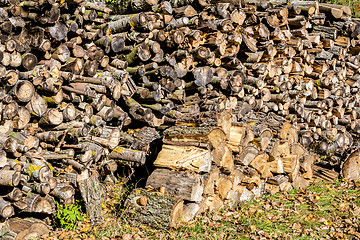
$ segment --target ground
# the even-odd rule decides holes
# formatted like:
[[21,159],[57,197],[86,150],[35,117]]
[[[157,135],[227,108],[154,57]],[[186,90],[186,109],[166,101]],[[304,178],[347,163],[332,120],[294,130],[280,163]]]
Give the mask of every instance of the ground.
[[[93,226],[85,220],[79,223],[73,231],[57,230],[49,236],[44,236],[43,239],[99,239],[103,240],[128,239],[360,239],[360,196],[360,183],[344,180],[334,183],[328,183],[320,182],[312,185],[305,191],[293,189],[288,193],[280,193],[273,195],[268,195],[263,198],[240,204],[236,209],[225,209],[199,216],[190,223],[183,224],[180,228],[171,230],[161,229],[153,229],[143,225],[133,226],[119,207],[121,200],[116,194],[109,199],[106,208],[107,215],[106,222],[100,226]],[[117,192],[122,192],[117,185]]]

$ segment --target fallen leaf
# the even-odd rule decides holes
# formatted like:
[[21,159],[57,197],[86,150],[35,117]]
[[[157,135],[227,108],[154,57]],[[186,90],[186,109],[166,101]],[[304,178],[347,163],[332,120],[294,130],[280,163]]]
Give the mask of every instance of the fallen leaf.
[[132,240],[132,235],[129,233],[125,233],[122,237],[123,240]]
[[300,230],[302,228],[301,224],[296,222],[296,224],[295,222],[292,226],[292,228],[296,230]]
[[323,223],[327,226],[330,226],[334,223],[331,221],[327,220]]

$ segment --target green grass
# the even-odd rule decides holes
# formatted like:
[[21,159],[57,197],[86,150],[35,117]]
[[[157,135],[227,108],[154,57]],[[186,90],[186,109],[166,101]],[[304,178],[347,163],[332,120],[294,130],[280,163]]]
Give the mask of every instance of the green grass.
[[[360,219],[360,184],[352,182],[339,182],[333,184],[325,183],[319,183],[312,185],[305,191],[292,189],[289,193],[280,193],[273,195],[268,195],[263,198],[239,204],[236,209],[222,209],[218,211],[201,215],[189,223],[184,223],[179,229],[165,230],[153,229],[145,225],[131,225],[127,220],[127,216],[118,212],[118,207],[115,203],[121,201],[121,197],[115,192],[115,201],[110,201],[108,205],[106,222],[102,226],[85,228],[90,223],[79,224],[79,229],[73,232],[74,236],[85,236],[91,239],[121,239],[125,233],[130,233],[136,239],[146,238],[151,239],[240,239],[258,239],[262,237],[271,239],[360,239]],[[119,191],[124,190],[121,186],[116,186]]]

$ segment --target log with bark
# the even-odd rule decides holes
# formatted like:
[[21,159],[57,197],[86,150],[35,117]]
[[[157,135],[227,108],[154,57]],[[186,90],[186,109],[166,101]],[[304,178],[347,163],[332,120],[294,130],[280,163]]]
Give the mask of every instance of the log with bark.
[[155,191],[148,191],[144,189],[134,189],[130,194],[126,200],[125,205],[126,210],[133,224],[137,224],[141,223],[146,224],[155,228],[163,229],[176,228],[179,226],[183,218],[184,202],[181,198]]

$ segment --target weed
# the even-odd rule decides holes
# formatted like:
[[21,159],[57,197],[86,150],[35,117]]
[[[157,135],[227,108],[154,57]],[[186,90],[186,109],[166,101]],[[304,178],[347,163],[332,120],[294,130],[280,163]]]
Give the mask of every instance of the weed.
[[68,230],[74,230],[77,225],[78,222],[83,220],[85,215],[81,211],[81,206],[78,204],[74,204],[62,206],[57,202],[56,201],[57,207],[57,211],[56,215],[55,224],[58,227]]
[[106,3],[110,4],[114,4],[118,2],[118,0],[106,0]]

